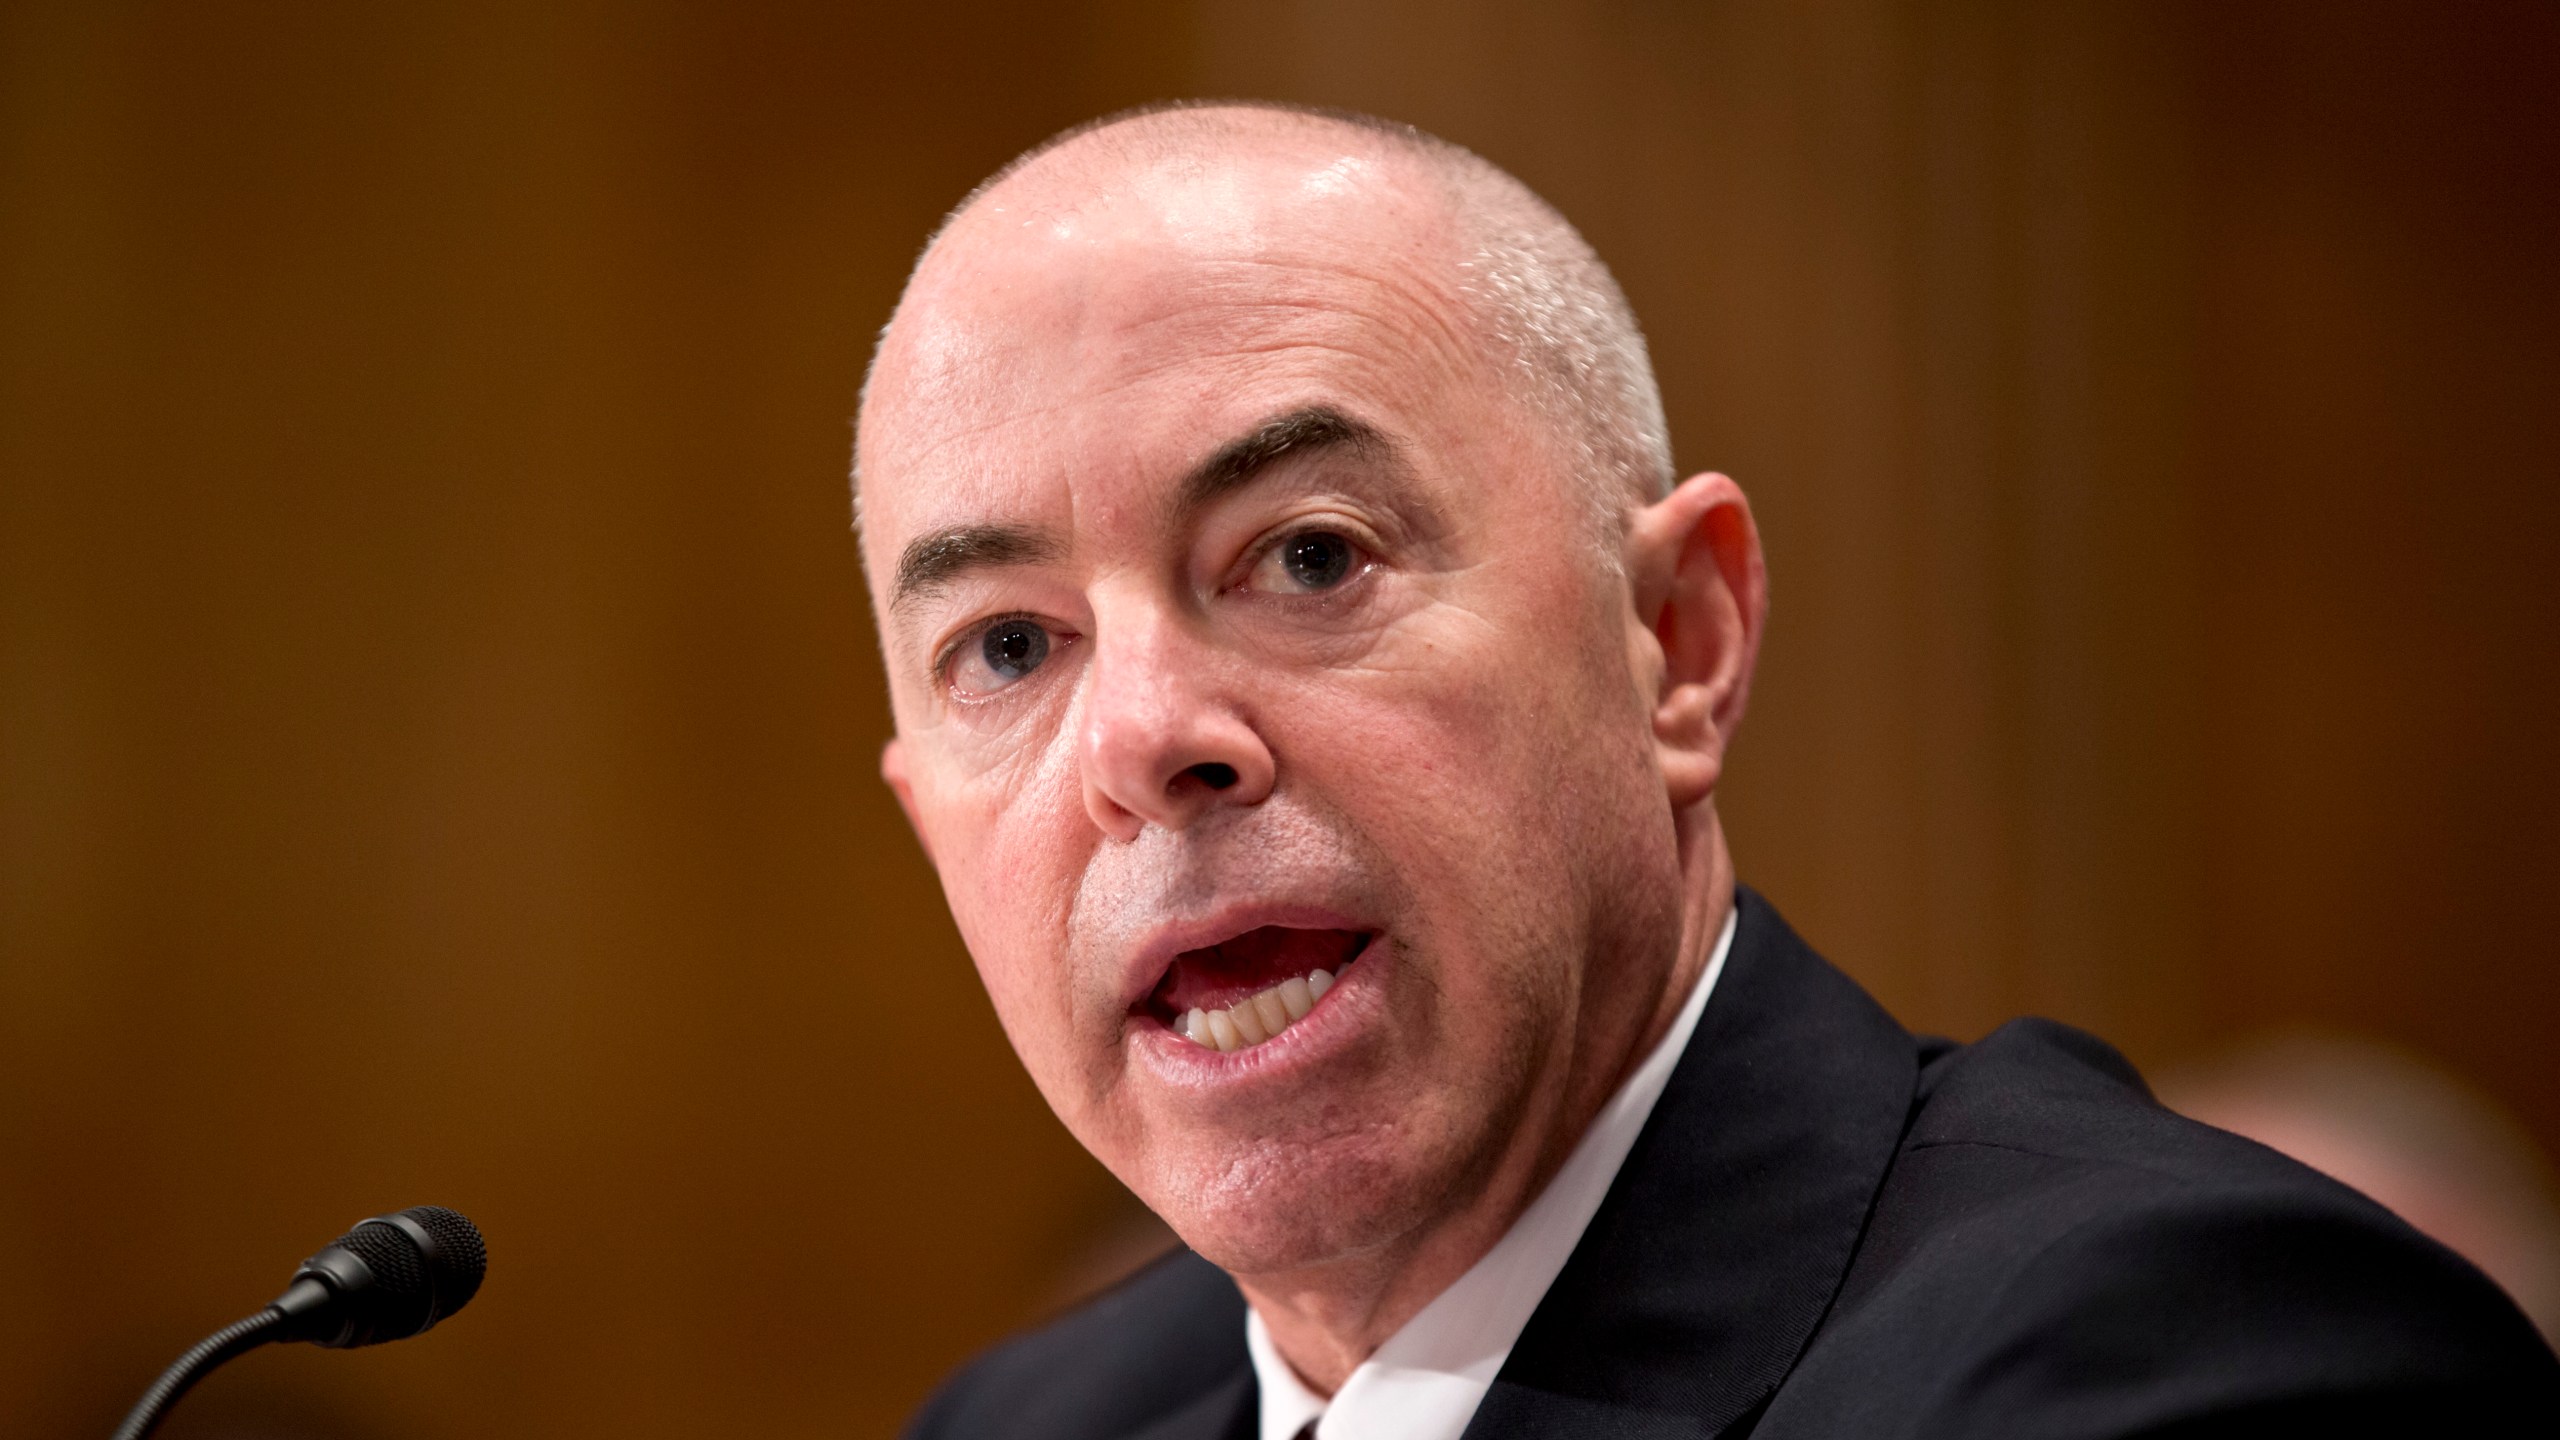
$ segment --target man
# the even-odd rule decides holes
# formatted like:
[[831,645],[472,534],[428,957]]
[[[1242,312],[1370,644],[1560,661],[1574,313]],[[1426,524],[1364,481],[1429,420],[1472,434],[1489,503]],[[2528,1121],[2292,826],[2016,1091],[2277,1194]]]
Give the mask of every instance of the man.
[[931,858],[1008,1037],[1064,1124],[1182,1237],[1189,1251],[962,1373],[917,1418],[917,1436],[1131,1437],[2138,1434],[2299,1418],[2483,1423],[2499,1404],[2560,1417],[2553,1359],[2493,1286],[2373,1206],[2269,1153],[2161,1112],[2111,1051],[2060,1026],[2021,1024],[1965,1049],[1908,1036],[1735,881],[1713,796],[1747,698],[1766,605],[1760,550],[1743,492],[1714,473],[1677,482],[1641,336],[1603,266],[1561,216],[1478,157],[1400,126],[1276,106],[1163,107],[1070,132],[982,185],[929,246],[878,349],[859,420],[857,505],[898,728],[882,766]]

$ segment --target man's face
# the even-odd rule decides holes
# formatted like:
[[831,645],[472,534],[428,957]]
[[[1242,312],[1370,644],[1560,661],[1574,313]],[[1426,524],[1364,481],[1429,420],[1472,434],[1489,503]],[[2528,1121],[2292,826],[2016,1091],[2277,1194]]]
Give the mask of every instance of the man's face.
[[1566,1098],[1606,1084],[1656,998],[1678,930],[1678,861],[1623,584],[1599,558],[1587,499],[1550,424],[1519,404],[1456,288],[1458,253],[1432,192],[1336,138],[1309,134],[1242,157],[1079,174],[1072,149],[1013,179],[963,217],[920,274],[882,351],[863,428],[864,536],[899,732],[884,765],[925,842],[1005,1030],[1045,1097],[1080,1140],[1200,1251],[1238,1274],[1279,1272],[1393,1246],[1502,1173],[1566,1144]]

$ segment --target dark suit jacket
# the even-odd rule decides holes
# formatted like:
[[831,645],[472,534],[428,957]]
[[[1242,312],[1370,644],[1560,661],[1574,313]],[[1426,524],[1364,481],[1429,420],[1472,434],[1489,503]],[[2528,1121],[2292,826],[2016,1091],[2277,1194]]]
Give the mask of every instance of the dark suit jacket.
[[[2069,1437],[2415,1433],[2560,1435],[2560,1364],[2504,1295],[2470,1266],[2359,1195],[2263,1148],[2160,1109],[2127,1063],[2095,1038],[2047,1021],[2016,1021],[1969,1047],[1911,1036],[1746,890],[1727,968],[1679,1065],[1593,1222],[1528,1324],[1466,1437]],[[1258,1416],[1239,1293],[1220,1271],[1187,1252],[963,1369],[914,1419],[916,1440],[1252,1440]]]

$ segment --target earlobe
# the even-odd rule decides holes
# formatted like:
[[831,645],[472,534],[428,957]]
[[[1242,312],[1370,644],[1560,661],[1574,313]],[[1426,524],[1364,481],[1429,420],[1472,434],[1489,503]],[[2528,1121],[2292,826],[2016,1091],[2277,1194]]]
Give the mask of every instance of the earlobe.
[[895,795],[929,862],[933,861],[932,847],[918,811],[902,741],[893,737],[883,747],[880,769],[881,777]]
[[1662,659],[1653,702],[1654,744],[1669,798],[1676,809],[1707,799],[1720,777],[1722,758],[1744,711],[1766,609],[1765,569],[1747,501],[1737,484],[1719,473],[1693,477],[1636,516],[1627,536],[1627,560],[1635,622],[1648,631]]

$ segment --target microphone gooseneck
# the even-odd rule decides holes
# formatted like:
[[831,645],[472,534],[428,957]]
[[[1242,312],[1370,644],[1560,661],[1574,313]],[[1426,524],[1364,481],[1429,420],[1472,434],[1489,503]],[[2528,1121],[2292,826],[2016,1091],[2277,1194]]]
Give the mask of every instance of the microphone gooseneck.
[[187,1352],[148,1389],[116,1432],[115,1440],[145,1440],[169,1410],[204,1374],[244,1352],[275,1341],[308,1341],[332,1348],[350,1348],[415,1336],[459,1310],[476,1294],[486,1270],[486,1246],[477,1228],[464,1216],[443,1207],[422,1206],[364,1220],[303,1263],[281,1297],[259,1312],[219,1331]]
[[115,1440],[139,1440],[152,1433],[165,1413],[204,1375],[233,1357],[279,1338],[273,1333],[285,1317],[272,1306],[222,1329],[193,1347],[171,1366],[146,1391],[116,1432]]

